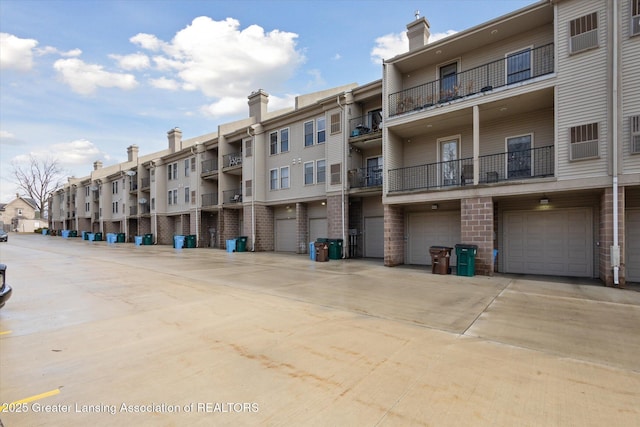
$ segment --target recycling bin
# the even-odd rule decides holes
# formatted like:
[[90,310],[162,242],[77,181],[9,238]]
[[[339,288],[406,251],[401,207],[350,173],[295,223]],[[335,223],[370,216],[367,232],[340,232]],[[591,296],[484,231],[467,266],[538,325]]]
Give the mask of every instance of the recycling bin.
[[310,260],[315,261],[316,257],[315,244],[315,242],[310,242],[309,245],[309,252]]
[[181,249],[184,247],[185,237],[184,235],[176,235],[174,236],[173,247],[176,249]]
[[143,240],[143,236],[135,236],[134,239],[135,245],[138,246],[142,245]]
[[62,237],[66,239],[67,238],[69,237],[69,230],[62,230]]
[[329,259],[336,260],[342,259],[343,240],[344,239],[329,239]]
[[246,252],[247,236],[241,236],[237,238],[236,249],[237,252]]
[[117,233],[117,243],[125,243],[126,239],[126,237],[125,233]]
[[475,275],[475,257],[477,253],[477,245],[460,244],[456,244],[455,249],[456,249],[457,263],[457,275],[471,277]]
[[88,240],[88,236],[90,234],[86,231],[82,231],[82,240]]
[[429,250],[431,258],[432,268],[432,274],[438,274],[445,275],[450,273],[450,262],[451,250],[454,248],[442,246],[431,246]]
[[145,234],[143,237],[143,245],[152,245],[153,243],[153,234]]
[[185,240],[184,247],[187,248],[195,248],[196,246],[196,236],[194,235],[187,235],[186,237],[185,235]]
[[227,240],[226,241],[226,251],[230,253],[235,252],[236,250],[236,244],[237,240],[235,239],[229,239]]
[[316,256],[315,258],[316,262],[326,262],[329,260],[328,256],[329,248],[329,244],[326,242],[316,241],[314,247]]

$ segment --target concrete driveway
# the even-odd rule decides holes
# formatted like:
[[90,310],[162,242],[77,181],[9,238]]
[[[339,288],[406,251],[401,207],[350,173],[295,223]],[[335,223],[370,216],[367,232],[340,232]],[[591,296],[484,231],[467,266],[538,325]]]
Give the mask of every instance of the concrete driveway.
[[465,277],[432,275],[424,268],[405,267],[388,268],[368,259],[313,263],[307,256],[267,253],[228,253],[218,250],[112,244],[38,235],[12,235],[9,244],[0,244],[0,261],[8,265],[8,281],[14,288],[13,297],[0,312],[0,404],[7,403],[0,417],[5,426],[219,425],[444,426],[640,426],[640,292],[600,287],[591,281],[568,283],[512,277]]

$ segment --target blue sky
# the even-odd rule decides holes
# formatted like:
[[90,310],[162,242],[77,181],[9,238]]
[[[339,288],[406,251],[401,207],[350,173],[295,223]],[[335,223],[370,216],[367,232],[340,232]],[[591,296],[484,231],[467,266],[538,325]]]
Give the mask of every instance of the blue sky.
[[186,138],[217,131],[217,125],[248,117],[247,95],[260,88],[270,94],[269,110],[293,106],[294,96],[351,83],[365,84],[381,78],[381,60],[408,50],[404,34],[417,9],[431,22],[432,41],[537,2],[533,0],[274,0],[126,0],[0,0],[0,202],[12,201],[17,191],[10,181],[11,162],[21,162],[28,156],[57,158],[69,175],[87,176],[97,159],[108,165],[126,161],[126,147],[136,143],[143,155],[167,148],[166,131],[178,125]]

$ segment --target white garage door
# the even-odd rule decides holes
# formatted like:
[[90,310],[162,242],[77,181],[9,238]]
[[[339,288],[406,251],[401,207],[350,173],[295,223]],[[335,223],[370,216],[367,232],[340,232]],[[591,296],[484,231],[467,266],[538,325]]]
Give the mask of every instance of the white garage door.
[[377,258],[384,258],[384,217],[364,217],[364,257]]
[[279,252],[296,252],[296,219],[278,219],[276,222],[276,246],[275,250]]
[[[460,211],[453,211],[451,212],[438,212],[410,213],[408,216],[408,232],[407,263],[421,265],[431,265],[431,257],[429,253],[430,246],[446,246],[455,248],[455,244],[460,243],[461,231]],[[456,265],[455,249],[451,251],[452,257],[450,261],[450,265]]]
[[592,212],[590,208],[571,209],[528,212],[505,212],[503,229],[504,241],[504,249],[503,256],[505,273],[515,273],[584,277],[593,277],[593,245]]
[[627,210],[625,223],[626,235],[625,243],[626,245],[626,281],[640,282],[640,209]]
[[325,218],[310,218],[309,221],[309,242],[315,242],[319,238],[328,238],[328,234],[327,219]]

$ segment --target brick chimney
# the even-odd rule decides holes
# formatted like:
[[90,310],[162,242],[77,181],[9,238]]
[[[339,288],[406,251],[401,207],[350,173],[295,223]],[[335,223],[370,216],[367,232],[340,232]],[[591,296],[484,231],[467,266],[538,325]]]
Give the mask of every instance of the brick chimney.
[[138,161],[137,160],[138,156],[139,148],[136,144],[129,146],[127,149],[128,158],[128,162]]
[[100,161],[96,161],[93,163],[94,171],[95,171],[102,168],[103,167],[103,163]]
[[425,17],[420,18],[419,11],[416,11],[416,19],[411,23],[407,25],[407,36],[409,40],[409,52],[420,48],[426,45],[428,41],[430,34],[430,30],[429,32],[430,25],[428,21]]
[[249,116],[255,118],[256,122],[261,122],[266,118],[267,110],[268,99],[269,95],[261,89],[257,91],[252,93],[248,98],[249,112]]
[[180,151],[182,148],[182,133],[180,128],[176,127],[167,132],[170,152],[173,153]]

